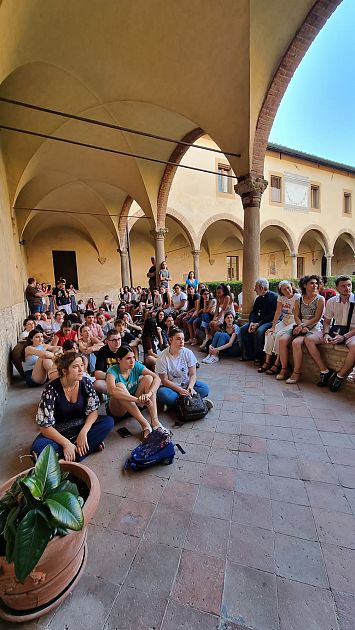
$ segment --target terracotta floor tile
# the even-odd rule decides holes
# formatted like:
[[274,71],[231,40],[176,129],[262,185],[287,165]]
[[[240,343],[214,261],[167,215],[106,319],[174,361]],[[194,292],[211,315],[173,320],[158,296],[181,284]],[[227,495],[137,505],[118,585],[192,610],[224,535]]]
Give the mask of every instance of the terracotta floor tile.
[[204,474],[201,482],[202,485],[214,488],[219,488],[227,490],[234,490],[236,482],[237,476],[237,470],[233,467],[222,466],[210,464],[207,464],[205,468]]
[[294,443],[290,441],[286,441],[275,439],[267,439],[267,451],[268,455],[273,455],[281,457],[293,458],[297,458],[298,454],[296,449]]
[[327,447],[327,451],[330,459],[332,463],[351,466],[355,467],[355,449],[345,448],[331,447]]
[[317,541],[318,539],[313,516],[311,508],[304,506],[286,502],[276,501],[272,501],[272,519],[273,527],[276,532],[310,540]]
[[[313,461],[309,462],[303,460],[300,462],[300,466],[302,473],[302,480],[315,481],[339,485],[339,480],[336,468],[336,466],[330,463],[318,462]],[[355,478],[355,470],[354,472],[354,480]]]
[[219,617],[195,609],[190,606],[184,606],[174,601],[170,601],[168,605],[161,630],[219,630]]
[[198,485],[186,482],[179,481],[171,478],[164,489],[158,505],[165,505],[174,509],[186,511],[192,510],[198,493]]
[[255,437],[247,435],[242,435],[241,433],[239,440],[239,452],[247,452],[265,454],[266,452],[266,439],[259,437]]
[[221,603],[225,565],[225,561],[217,558],[204,555],[188,550],[183,550],[181,560],[173,589],[171,595],[172,599],[184,605],[191,606],[201,611],[219,615]]
[[255,453],[250,453],[240,452],[238,460],[238,469],[244,470],[249,472],[262,473],[267,474],[268,470],[268,464],[267,455],[263,454]]
[[308,584],[325,588],[329,588],[329,584],[319,543],[278,533],[275,533],[275,551],[276,571],[279,576],[294,580]]
[[198,514],[206,516],[212,516],[217,518],[221,518],[230,521],[233,503],[233,493],[232,491],[216,488],[212,488],[205,486],[200,486],[199,493],[193,511]]
[[282,578],[277,579],[279,602],[280,626],[280,630],[339,630],[335,610],[334,603],[331,592],[325,589]]
[[334,546],[335,545],[322,544],[322,548],[327,571],[332,590],[355,595],[355,550]]
[[226,574],[222,605],[222,617],[235,623],[237,628],[242,619],[243,626],[260,630],[279,630],[278,618],[276,584],[275,575],[251,568],[242,566],[228,561],[226,568]]
[[232,522],[231,525],[230,538],[228,550],[228,559],[241,565],[246,566],[265,571],[275,572],[273,533],[269,530],[256,527],[245,526],[238,523]]
[[193,514],[189,526],[185,541],[183,546],[186,549],[210,556],[225,559],[227,551],[230,525],[228,521],[217,518],[204,516],[197,514]]
[[355,549],[355,516],[350,514],[345,514],[333,512],[330,512],[324,509],[312,508],[318,533],[319,540],[322,542],[346,547]]
[[131,587],[146,593],[162,594],[168,596],[172,586],[180,560],[181,550],[174,547],[148,541],[142,541],[139,547],[125,582],[125,586]]
[[288,478],[301,479],[301,470],[297,459],[280,456],[268,455],[269,470],[269,474],[273,476],[288,477]]
[[104,579],[113,584],[122,584],[125,578],[138,547],[139,543],[139,539],[135,537],[116,531],[90,524],[88,534],[89,554],[85,572],[95,577]]
[[271,476],[270,479],[271,498],[274,500],[283,501],[309,506],[309,502],[304,483],[303,481],[281,477]]
[[343,630],[354,630],[355,610],[355,597],[348,594],[333,592],[338,617],[340,629]]
[[159,504],[156,509],[144,534],[145,540],[160,543],[177,547],[182,547],[191,518],[191,512],[186,512],[169,507],[163,504]]
[[134,536],[141,536],[145,530],[156,507],[153,503],[135,500],[127,498],[122,498],[121,502],[114,516],[109,524],[109,529],[119,531],[125,534],[130,534]]
[[257,473],[252,473],[242,470],[238,469],[237,474],[237,479],[235,488],[237,492],[239,492],[253,495],[268,498],[270,498],[270,478],[268,475]]
[[343,488],[338,485],[331,484],[313,481],[306,481],[305,484],[311,506],[325,509],[329,511],[351,513],[351,510],[348,502],[345,497]]
[[127,630],[131,628],[135,630],[147,630],[147,628],[159,628],[163,618],[167,602],[167,597],[163,593],[146,591],[137,588],[124,585],[115,601],[105,626],[105,630]]
[[272,530],[271,500],[267,498],[235,492],[234,497],[234,503],[233,507],[232,520],[242,525],[249,526],[258,527]]

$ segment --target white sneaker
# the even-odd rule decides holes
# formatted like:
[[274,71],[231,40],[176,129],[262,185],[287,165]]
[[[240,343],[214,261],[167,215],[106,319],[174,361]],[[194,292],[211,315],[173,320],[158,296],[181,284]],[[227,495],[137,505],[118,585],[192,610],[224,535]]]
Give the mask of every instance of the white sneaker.
[[214,406],[214,404],[212,400],[208,398],[206,398],[204,399],[207,405],[208,410],[211,410]]
[[219,357],[216,355],[210,355],[210,359],[209,363],[214,363],[219,361]]
[[201,362],[206,364],[211,362],[211,356],[213,355],[207,355]]

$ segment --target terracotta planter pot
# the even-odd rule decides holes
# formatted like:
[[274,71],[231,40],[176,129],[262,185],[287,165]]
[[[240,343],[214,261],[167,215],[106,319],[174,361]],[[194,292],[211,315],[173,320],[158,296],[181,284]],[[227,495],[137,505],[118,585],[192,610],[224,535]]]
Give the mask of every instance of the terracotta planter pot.
[[[63,462],[60,469],[64,472],[68,472],[75,477],[85,483],[88,489],[88,496],[83,507],[84,521],[84,528],[78,532],[73,532],[63,537],[56,537],[49,542],[37,566],[25,580],[23,584],[16,580],[13,563],[7,564],[5,557],[0,557],[0,595],[2,603],[0,610],[0,618],[15,621],[24,621],[36,618],[45,614],[64,600],[72,590],[79,579],[86,563],[86,550],[87,526],[95,513],[97,509],[100,497],[100,486],[96,475],[87,467],[77,463]],[[0,497],[10,487],[16,478],[15,476],[0,487]]]

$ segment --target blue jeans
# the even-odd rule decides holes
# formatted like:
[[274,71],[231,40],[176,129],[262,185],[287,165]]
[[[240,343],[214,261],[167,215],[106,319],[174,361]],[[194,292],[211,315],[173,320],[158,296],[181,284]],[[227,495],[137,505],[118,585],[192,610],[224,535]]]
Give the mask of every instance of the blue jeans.
[[263,324],[257,328],[256,332],[252,333],[248,333],[249,323],[243,325],[240,330],[241,334],[242,345],[244,358],[251,359],[262,360],[263,358],[264,350],[263,352],[264,344],[265,332],[272,326],[272,321],[267,323]]
[[[76,455],[76,461],[80,461],[97,450],[100,445],[111,431],[114,426],[114,419],[110,416],[99,416],[88,432],[87,437],[89,448],[87,455],[83,456]],[[52,445],[54,449],[60,458],[64,458],[63,447],[53,440],[47,438],[40,433],[35,439],[30,450],[35,452],[38,455],[48,444]]]
[[[212,341],[212,346],[216,348],[220,347],[230,342],[230,336],[225,332],[217,331],[214,335]],[[232,345],[232,346],[227,349],[221,351],[221,355],[222,354],[226,356],[232,356],[237,357],[241,355],[241,352],[238,340],[237,338]]]
[[[174,407],[178,398],[179,394],[175,391],[168,387],[160,386],[157,392],[157,403],[162,406],[166,404],[168,408]],[[208,385],[201,381],[197,380],[194,386],[195,391],[199,393],[202,398],[207,397],[209,393],[209,389]]]
[[37,313],[38,312],[42,312],[42,303],[40,304],[32,304],[30,307],[30,313],[33,314]]

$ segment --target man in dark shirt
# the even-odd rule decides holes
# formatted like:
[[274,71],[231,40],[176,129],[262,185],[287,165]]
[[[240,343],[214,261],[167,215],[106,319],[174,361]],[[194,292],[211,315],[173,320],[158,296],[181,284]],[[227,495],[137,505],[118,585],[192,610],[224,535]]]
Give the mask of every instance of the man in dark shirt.
[[151,261],[152,265],[149,269],[147,275],[149,279],[149,287],[152,293],[156,286],[156,262],[154,257],[151,257]]
[[65,310],[67,314],[71,314],[70,299],[69,294],[66,288],[66,284],[65,280],[61,280],[58,284],[58,287],[55,296],[55,300],[56,306],[58,310]]
[[263,358],[263,352],[265,332],[271,327],[277,305],[277,300],[278,296],[275,292],[269,291],[269,284],[267,279],[259,278],[255,284],[255,291],[257,294],[252,311],[249,316],[249,322],[241,327],[241,336],[243,351],[243,356],[244,360],[255,360],[255,365],[260,365]]
[[39,290],[36,286],[36,282],[35,278],[31,277],[28,280],[28,284],[26,288],[25,295],[31,314],[38,312],[42,312],[44,310],[43,306],[42,297],[45,297],[46,295],[43,291]]
[[107,332],[106,343],[98,352],[96,357],[95,376],[94,388],[97,393],[102,394],[107,394],[106,375],[108,368],[117,363],[117,353],[121,345],[121,334],[114,329]]

